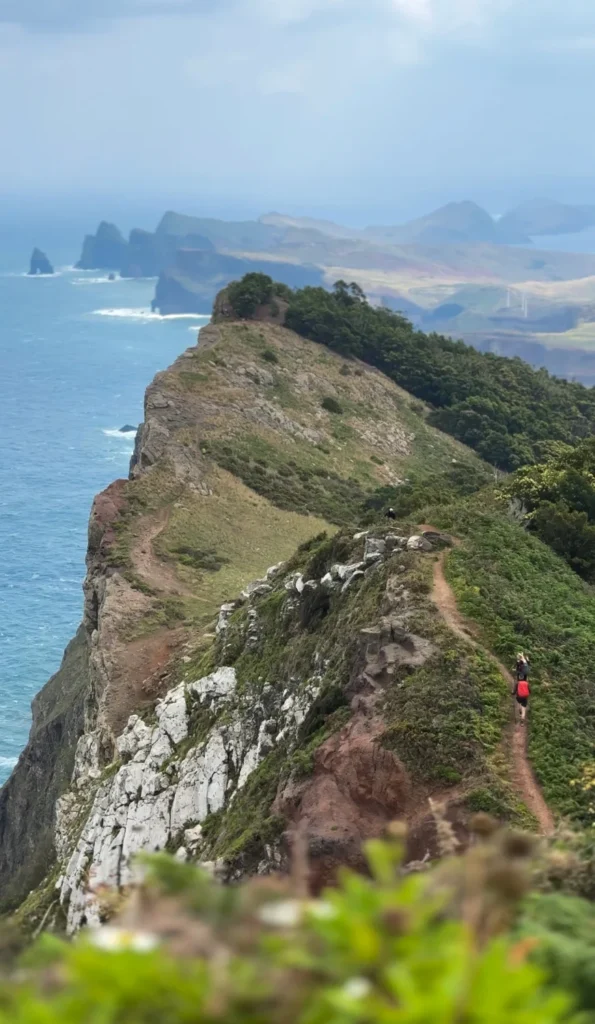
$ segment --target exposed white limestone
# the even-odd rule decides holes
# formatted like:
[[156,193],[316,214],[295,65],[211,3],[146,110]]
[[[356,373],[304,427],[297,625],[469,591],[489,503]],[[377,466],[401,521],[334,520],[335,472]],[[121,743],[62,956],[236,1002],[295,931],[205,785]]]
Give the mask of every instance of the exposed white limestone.
[[[223,709],[235,699],[236,677],[233,668],[223,668],[187,686],[180,684],[156,705],[157,724],[151,728],[136,715],[131,717],[115,746],[123,763],[112,776],[99,783],[83,831],[66,865],[60,891],[61,902],[68,906],[68,931],[99,920],[98,892],[105,886],[118,887],[132,882],[135,855],[142,851],[157,851],[178,840],[195,853],[200,843],[199,823],[212,813],[222,808],[235,789],[245,783],[270,745],[271,722],[247,718],[236,706],[225,725],[214,725],[206,741],[196,745],[180,760],[176,762],[175,749],[187,738],[192,705]],[[72,791],[60,802],[56,842],[60,855],[65,858],[72,848],[72,823],[80,808]],[[87,736],[78,759],[78,783],[89,786],[97,771],[88,753],[93,746]]]
[[189,685],[188,689],[192,695],[198,699],[201,704],[205,701],[211,704],[221,698],[228,697],[234,692],[236,685],[236,678],[235,669],[228,667],[224,667],[218,669],[210,675],[203,678]]
[[[276,679],[259,679],[238,688],[235,668],[224,666],[197,680],[181,683],[155,704],[155,723],[133,714],[115,743],[117,760],[105,769],[105,755],[110,746],[99,732],[89,732],[79,740],[71,790],[59,800],[56,812],[56,849],[63,869],[59,896],[67,912],[68,931],[72,933],[84,923],[99,923],[101,890],[129,884],[136,877],[135,857],[140,851],[183,850],[179,857],[200,857],[203,842],[201,823],[211,814],[229,805],[274,747],[282,743],[290,750],[319,692],[326,668],[321,656],[315,663],[315,675],[307,680],[291,678],[283,685]],[[334,564],[321,580],[305,580],[301,573],[292,573],[285,578],[285,607],[294,609],[307,600],[310,591],[344,592],[407,541],[390,534],[386,539],[361,535],[365,542],[365,560],[347,565]],[[261,579],[247,589],[248,608],[243,637],[245,651],[258,643],[262,627],[255,598],[271,591],[270,584]],[[222,606],[219,626],[222,631],[238,602]],[[413,537],[407,545],[413,548],[431,546],[425,537]],[[283,572],[284,565],[274,567],[266,574],[270,580]]]
[[156,712],[160,728],[167,736],[173,744],[178,744],[187,737],[188,733],[186,699],[184,684],[180,684],[165,697],[157,703]]

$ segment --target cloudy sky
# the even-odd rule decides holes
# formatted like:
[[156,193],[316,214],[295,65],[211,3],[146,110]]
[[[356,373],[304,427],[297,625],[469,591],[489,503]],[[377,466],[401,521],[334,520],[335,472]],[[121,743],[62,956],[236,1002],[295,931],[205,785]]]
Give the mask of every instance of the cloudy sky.
[[344,215],[355,220],[420,211],[443,199],[471,197],[497,208],[528,194],[595,201],[592,113],[595,96],[595,0],[135,0],[0,0],[0,77],[3,154],[0,164],[0,187],[5,195],[17,193],[128,195],[154,197],[196,197],[196,207],[252,211],[276,208]]

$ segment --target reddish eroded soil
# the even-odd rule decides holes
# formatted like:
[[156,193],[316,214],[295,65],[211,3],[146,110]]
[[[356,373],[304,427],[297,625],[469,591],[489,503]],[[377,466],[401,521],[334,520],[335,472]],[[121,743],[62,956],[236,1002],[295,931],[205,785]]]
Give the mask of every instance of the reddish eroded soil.
[[406,770],[397,757],[379,743],[384,730],[382,721],[357,713],[341,731],[327,740],[317,752],[313,777],[302,783],[289,783],[278,795],[272,811],[295,823],[308,837],[311,888],[316,892],[333,882],[340,867],[363,868],[362,842],[382,834],[388,822],[403,816],[410,799],[410,784]]
[[[537,820],[543,834],[550,835],[555,830],[554,818],[544,799],[527,757],[526,746],[527,727],[517,721],[509,728],[514,781],[526,805]],[[511,673],[490,652],[485,650],[473,637],[470,628],[458,611],[454,594],[444,575],[444,567],[447,551],[443,551],[435,561],[432,599],[449,628],[469,644],[484,651],[510,685],[514,683]],[[422,526],[420,530],[432,530],[432,527]]]
[[162,629],[155,633],[135,639],[120,647],[117,659],[117,670],[107,687],[105,695],[105,709],[106,719],[115,735],[121,733],[131,713],[137,713],[167,691],[172,660],[185,639],[185,631]]
[[157,592],[169,594],[173,596],[193,596],[193,592],[180,581],[174,567],[158,556],[155,552],[153,542],[163,531],[167,526],[170,510],[166,508],[152,517],[146,517],[140,521],[138,535],[131,550],[130,555],[134,570],[139,578]]

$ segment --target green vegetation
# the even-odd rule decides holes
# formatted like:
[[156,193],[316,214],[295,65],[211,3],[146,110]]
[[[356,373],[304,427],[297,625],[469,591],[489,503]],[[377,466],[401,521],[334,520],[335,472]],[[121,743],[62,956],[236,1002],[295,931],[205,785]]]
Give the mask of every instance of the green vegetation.
[[[552,377],[544,370],[535,370],[519,359],[510,359],[482,353],[467,345],[436,334],[427,335],[414,329],[405,318],[384,308],[372,308],[357,285],[338,281],[331,293],[321,287],[307,287],[291,293],[285,320],[286,326],[303,336],[328,347],[346,357],[356,357],[380,369],[400,385],[432,407],[429,422],[476,450],[483,458],[504,470],[510,470],[539,459],[541,442],[554,439],[573,445],[595,431],[595,391],[578,384]],[[252,293],[253,285],[245,280],[230,287]]]
[[436,526],[451,530],[462,538],[464,543],[450,554],[445,567],[462,613],[481,628],[482,642],[512,669],[517,650],[523,650],[530,656],[532,693],[530,714],[529,755],[547,801],[558,813],[579,822],[591,823],[592,794],[580,784],[585,768],[592,764],[595,741],[595,687],[592,680],[595,662],[595,602],[592,594],[564,562],[535,537],[507,517],[502,505],[485,492],[448,508],[435,508],[428,512]]
[[287,298],[292,294],[289,287],[280,283],[275,283],[270,276],[259,272],[247,273],[240,281],[233,282],[227,289],[227,298],[235,313],[242,318],[251,318],[259,307],[271,304],[276,297]]
[[398,486],[387,486],[376,489],[366,500],[364,506],[366,517],[372,520],[378,513],[389,507],[393,508],[398,519],[409,518],[429,505],[440,504],[448,504],[456,498],[473,494],[489,483],[489,473],[486,467],[478,463],[458,463],[431,475],[423,473],[413,473],[407,482]]
[[324,453],[316,450],[303,452],[296,446],[292,459],[282,448],[257,435],[244,432],[241,436],[227,440],[206,440],[202,446],[203,452],[208,455],[219,465],[241,479],[244,484],[282,509],[291,510],[304,515],[317,515],[339,525],[357,522],[367,493],[356,479],[345,479],[326,465]]
[[229,563],[229,559],[222,555],[213,549],[207,549],[195,548],[187,544],[181,544],[172,548],[172,553],[178,556],[180,561],[183,565],[187,565],[195,569],[211,572],[218,572],[224,565]]
[[155,1024],[158,1020],[173,1024],[279,1024],[506,1024],[589,1024],[594,1020],[593,947],[593,908],[579,899],[528,893],[535,854],[532,840],[521,833],[494,832],[493,823],[482,814],[475,821],[477,842],[462,858],[451,857],[457,844],[451,825],[435,811],[446,859],[430,871],[402,875],[403,831],[394,825],[390,839],[366,843],[369,878],[345,872],[336,888],[311,901],[298,886],[308,867],[296,857],[294,878],[269,883],[258,880],[234,887],[218,886],[201,871],[164,854],[148,859],[149,875],[131,927],[128,907],[108,926],[89,932],[70,944],[45,936],[21,967],[4,978],[0,1000],[0,1024]]
[[331,413],[339,415],[343,414],[343,408],[336,398],[328,396],[323,399],[321,404],[322,408]]
[[[268,567],[291,557],[297,544],[333,526],[325,519],[298,514],[291,509],[283,510],[247,488],[240,480],[214,467],[209,470],[209,494],[203,494],[180,485],[166,468],[158,467],[152,472],[126,485],[127,504],[118,523],[115,542],[110,552],[110,562],[119,568],[134,587],[153,599],[152,611],[143,613],[141,620],[133,626],[129,639],[165,628],[174,628],[185,622],[200,626],[209,623],[222,603],[240,592],[247,583],[263,574]],[[145,555],[138,566],[139,550],[151,548],[153,556],[148,563]],[[147,530],[154,535],[152,541],[146,538]]]
[[538,536],[571,565],[573,569],[590,582],[595,582],[595,439],[589,438],[573,449],[567,445],[557,444],[548,446],[549,459],[545,462],[518,470],[506,490],[518,504],[518,514],[524,517],[524,521]]
[[[282,742],[270,753],[210,830],[209,858],[222,858],[235,870],[254,870],[264,855],[264,846],[280,823],[271,817],[271,807],[282,782],[311,774],[319,747],[348,721],[355,666],[362,662],[361,630],[378,625],[385,605],[388,581],[398,581],[408,595],[401,611],[407,615],[407,630],[426,643],[428,659],[422,667],[398,666],[385,687],[382,715],[387,727],[383,743],[400,757],[415,784],[430,787],[459,784],[473,807],[484,808],[480,791],[492,794],[489,809],[503,818],[529,824],[529,818],[510,782],[508,761],[499,747],[509,704],[507,686],[491,660],[456,637],[442,621],[430,599],[433,556],[399,551],[343,594],[314,591],[295,606],[281,580],[270,594],[252,602],[256,613],[256,631],[247,644],[249,621],[245,607],[235,611],[225,635],[216,641],[212,660],[235,666],[239,691],[248,716],[255,701],[267,708],[271,687],[298,700],[314,678],[317,695],[302,725],[294,748]],[[329,538],[323,535],[304,544],[286,567],[286,573],[301,572],[305,579],[321,579],[336,562],[355,562],[362,556],[363,540],[353,541],[351,532],[342,531]]]

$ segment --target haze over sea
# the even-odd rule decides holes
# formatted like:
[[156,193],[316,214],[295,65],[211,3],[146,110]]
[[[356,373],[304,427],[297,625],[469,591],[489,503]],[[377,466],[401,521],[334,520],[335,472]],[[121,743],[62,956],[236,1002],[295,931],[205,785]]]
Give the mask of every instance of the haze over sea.
[[[152,280],[108,282],[104,273],[60,269],[58,276],[33,279],[23,276],[30,249],[0,228],[0,410],[1,440],[0,471],[0,783],[6,779],[28,737],[31,700],[59,665],[63,650],[80,622],[88,516],[93,496],[115,478],[126,476],[135,436],[117,433],[122,425],[142,422],[144,390],[156,372],[168,366],[193,340],[206,318],[160,319],[147,315],[154,289]],[[77,259],[77,244],[66,245],[57,233],[53,246],[46,249],[55,266]]]

